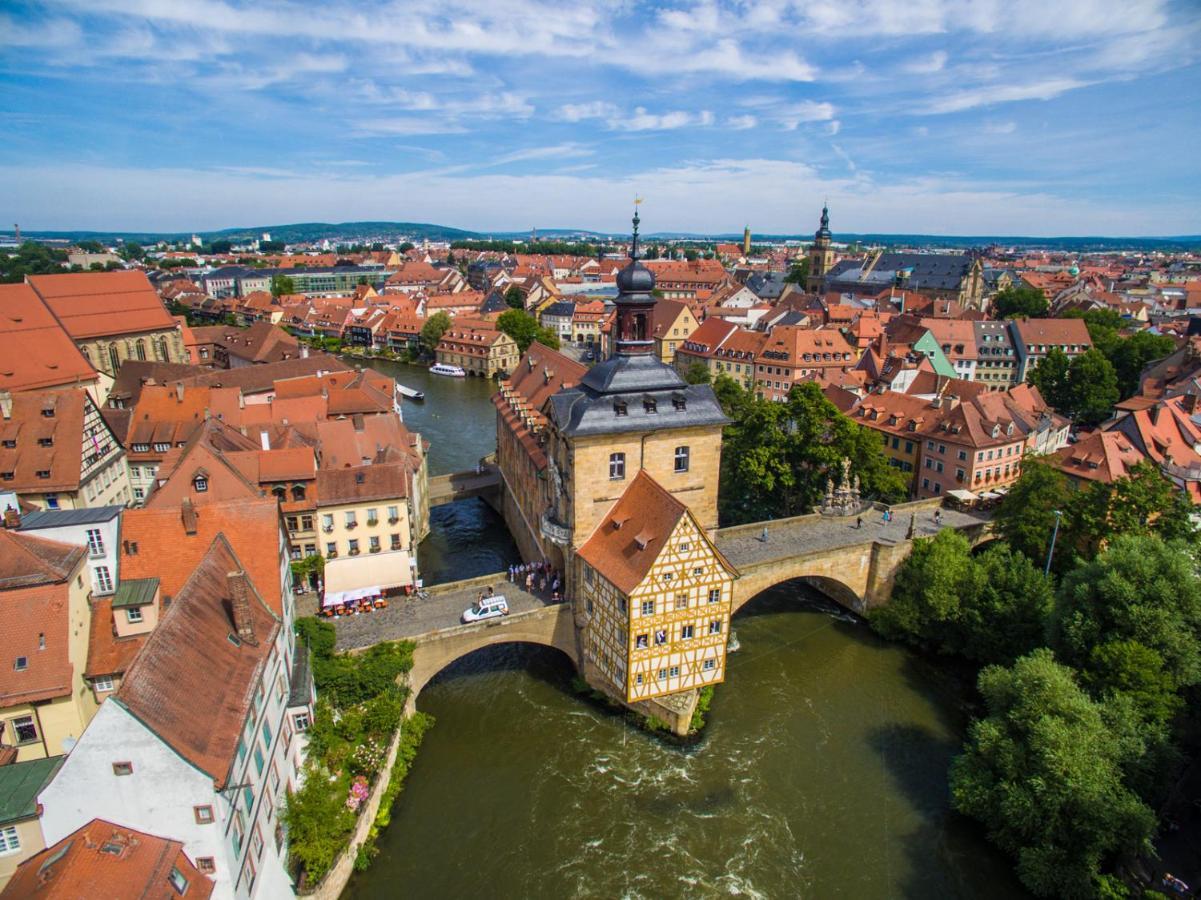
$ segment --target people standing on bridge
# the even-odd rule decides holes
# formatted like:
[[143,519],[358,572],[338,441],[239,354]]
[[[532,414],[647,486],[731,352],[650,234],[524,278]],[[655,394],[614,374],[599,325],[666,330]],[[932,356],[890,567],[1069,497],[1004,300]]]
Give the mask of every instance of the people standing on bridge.
[[534,580],[534,576],[532,570],[526,574],[525,587],[527,591],[532,593]]
[[941,509],[936,509],[934,513],[934,523],[937,527],[941,527],[942,521]]
[[857,516],[856,523],[856,528],[861,530],[863,522],[862,516],[861,514]]

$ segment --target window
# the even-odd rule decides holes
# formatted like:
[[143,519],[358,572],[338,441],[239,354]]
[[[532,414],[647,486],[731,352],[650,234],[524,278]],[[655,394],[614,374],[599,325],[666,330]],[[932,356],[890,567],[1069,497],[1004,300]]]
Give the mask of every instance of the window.
[[352,529],[357,526],[357,522],[356,513],[353,511],[347,511],[344,516],[345,528]]
[[95,557],[104,555],[105,549],[102,534],[99,529],[88,529],[86,532],[88,551],[90,556]]
[[678,610],[687,608],[689,603],[689,599],[687,594],[677,594],[675,600],[675,608]]
[[195,861],[197,869],[202,873],[207,874],[211,874],[215,873],[216,869],[215,861],[214,857],[198,857]]
[[400,534],[396,533],[390,534],[390,548],[393,550],[400,550],[402,547]]
[[126,617],[128,622],[132,624],[143,622],[143,614],[141,608],[137,607],[133,607],[126,610]]
[[709,590],[708,595],[708,603],[712,604],[721,602],[721,588],[714,588]]
[[386,508],[388,517],[390,523],[394,524],[399,521],[399,508],[396,506],[390,506]]
[[201,805],[193,807],[195,823],[200,824],[210,824],[214,822],[214,815],[212,805]]
[[369,526],[374,526],[378,524],[378,510],[374,508],[367,509],[367,517],[366,524]]
[[967,459],[967,455],[966,451],[962,449],[958,451],[958,458],[960,461],[964,461]]
[[709,627],[709,634],[718,634],[722,632],[722,624],[721,620],[711,620]]
[[113,584],[110,572],[108,567],[103,565],[94,567],[95,582],[100,593],[111,593],[113,590]]
[[655,609],[655,604],[653,600],[646,600],[641,603],[641,614],[644,616],[654,615]]
[[311,531],[314,527],[314,517],[311,515],[302,515],[300,519],[301,529],[305,531]]
[[333,514],[323,514],[322,519],[322,527],[324,532],[331,532],[333,529]]
[[716,661],[712,658],[708,658],[703,661],[702,668],[703,671],[711,671],[715,669],[716,665]]
[[662,645],[667,643],[667,634],[666,630],[657,630],[655,633],[655,645]]
[[657,680],[662,681],[666,680],[667,674],[667,669],[660,669],[657,673]]
[[115,776],[128,776],[132,774],[133,770],[132,762],[128,761],[112,762],[112,769]]
[[310,726],[310,720],[307,712],[304,712],[293,715],[293,722],[296,732],[304,732],[308,730]]
[[38,732],[32,716],[24,716],[11,719],[15,738],[18,745],[36,742],[39,738]]
[[28,658],[25,656],[19,656],[15,658],[14,669],[16,671],[25,671],[28,667]]
[[380,552],[381,546],[380,538],[377,536],[369,536],[369,551],[372,553]]
[[348,548],[349,555],[353,556],[358,555],[360,551],[358,539],[352,539],[348,541]]
[[682,625],[680,635],[681,639],[691,639],[694,635],[694,627],[692,624]]
[[305,499],[306,495],[306,490],[304,485],[294,485],[291,489],[292,501],[301,501]]
[[103,693],[112,692],[114,688],[114,684],[111,676],[97,676],[93,681],[94,690],[98,693]]
[[671,666],[669,669],[669,677],[678,677],[680,672],[679,666]]
[[134,487],[133,490],[133,495],[135,500],[140,500],[144,499],[144,489],[140,487]]
[[610,480],[621,480],[625,478],[625,453],[612,453],[609,458],[609,474]]
[[21,847],[19,836],[15,826],[0,828],[0,855],[6,855],[20,851]]
[[648,647],[649,635],[647,634],[640,634],[636,636],[635,649],[645,649]]
[[280,780],[277,764],[273,761],[271,765],[271,772],[272,790],[278,792]]
[[266,763],[264,755],[261,748],[256,742],[254,750],[254,757],[257,773],[262,776]]
[[260,858],[262,854],[264,844],[259,825],[257,823],[254,828],[252,839],[252,848],[256,858]]
[[326,553],[327,557],[336,557],[337,553],[337,546],[335,542],[326,542]]
[[197,475],[193,481],[194,488],[197,493],[207,492],[207,478],[203,475]]
[[674,471],[678,473],[689,471],[689,462],[690,452],[689,447],[685,446],[675,447],[674,460]]

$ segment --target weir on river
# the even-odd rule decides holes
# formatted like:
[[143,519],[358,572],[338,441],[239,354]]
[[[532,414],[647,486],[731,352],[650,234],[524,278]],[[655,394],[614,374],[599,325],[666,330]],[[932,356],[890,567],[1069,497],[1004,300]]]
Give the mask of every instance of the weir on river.
[[[766,591],[748,604],[733,621],[742,649],[732,655],[727,681],[717,689],[704,739],[687,749],[671,746],[571,692],[572,662],[556,650],[509,643],[472,654],[439,673],[420,694],[419,707],[437,717],[378,845],[382,852],[367,872],[354,877],[345,896],[353,898],[477,896],[507,898],[715,896],[729,894],[768,897],[1024,897],[1007,861],[990,847],[974,824],[949,810],[946,766],[962,741],[964,688],[899,647],[882,642],[861,622],[795,580]],[[493,449],[495,426],[487,381],[440,379],[404,365],[375,364],[401,382],[426,391],[426,405],[405,404],[405,422],[432,442],[432,475],[465,469]],[[433,532],[420,548],[421,569],[431,583],[500,571],[517,555],[501,519],[476,498],[432,510]],[[454,442],[440,457],[439,439]]]

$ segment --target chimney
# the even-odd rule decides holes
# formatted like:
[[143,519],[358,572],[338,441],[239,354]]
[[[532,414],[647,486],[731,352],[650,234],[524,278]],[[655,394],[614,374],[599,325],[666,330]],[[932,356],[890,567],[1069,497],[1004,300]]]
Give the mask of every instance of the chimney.
[[233,622],[237,636],[241,642],[253,646],[257,646],[258,642],[254,631],[250,608],[250,591],[244,571],[239,571],[227,573],[227,581],[231,602]]
[[8,529],[13,530],[18,530],[21,523],[21,518],[19,510],[9,505],[4,511],[3,518],[3,526]]
[[6,390],[0,390],[0,418],[7,420],[11,419],[12,415],[12,396],[10,392]]
[[269,434],[264,430],[260,432],[260,441],[262,450],[267,451],[271,450]]
[[198,515],[190,499],[186,498],[181,502],[181,517],[186,535],[196,535],[198,527]]
[[180,382],[176,382],[175,387],[175,391],[177,402],[182,402],[184,398],[184,385]]

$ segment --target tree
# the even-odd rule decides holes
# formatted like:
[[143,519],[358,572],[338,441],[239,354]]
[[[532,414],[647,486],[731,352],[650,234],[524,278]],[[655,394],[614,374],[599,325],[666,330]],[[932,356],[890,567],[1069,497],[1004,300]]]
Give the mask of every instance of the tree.
[[722,521],[731,524],[795,515],[810,511],[820,501],[828,478],[841,476],[842,459],[850,459],[852,473],[859,476],[863,497],[893,502],[906,496],[906,482],[900,472],[888,464],[877,436],[841,413],[813,382],[793,386],[785,404],[758,399],[732,381],[719,376],[714,388],[724,409],[735,421],[724,432],[719,502]]
[[415,245],[411,242],[406,241],[401,243],[397,249],[398,253],[404,254],[413,249],[414,249]]
[[17,283],[23,281],[27,275],[60,273],[68,271],[66,264],[68,256],[65,251],[53,249],[31,241],[26,241],[14,252],[0,251],[0,283]]
[[1042,566],[1002,542],[990,546],[976,558],[975,591],[966,593],[961,599],[954,649],[968,658],[984,664],[1007,664],[1043,645],[1047,621],[1054,604],[1053,583],[1044,576]]
[[976,569],[968,539],[952,529],[943,529],[935,537],[916,540],[910,553],[897,573],[889,603],[875,611],[871,617],[872,625],[884,636],[927,648],[946,648],[952,643],[952,632],[960,616],[962,598],[976,592]]
[[690,384],[710,384],[712,380],[711,374],[708,368],[702,363],[698,361],[694,361],[689,366],[684,374],[685,381]]
[[1157,537],[1125,535],[1115,538],[1107,550],[1065,576],[1058,593],[1049,628],[1051,644],[1066,662],[1085,668],[1095,647],[1110,641],[1135,641],[1162,657],[1163,668],[1177,688],[1201,683],[1201,581],[1187,544],[1165,542]]
[[993,301],[993,313],[998,318],[1037,318],[1046,315],[1049,305],[1047,297],[1042,290],[1026,285],[1008,286],[997,293]]
[[1075,357],[1070,364],[1063,390],[1061,411],[1080,424],[1096,425],[1108,418],[1119,399],[1117,376],[1113,366],[1101,351],[1093,348]]
[[986,717],[972,722],[964,753],[951,764],[951,790],[954,807],[984,824],[992,841],[1016,858],[1018,875],[1025,885],[1041,897],[1094,898],[1103,862],[1116,855],[1133,855],[1148,849],[1156,817],[1123,782],[1123,769],[1143,750],[1137,742],[1118,738],[1104,705],[1089,698],[1074,680],[1071,670],[1056,662],[1051,652],[1043,647],[1006,668],[991,666],[981,672],[977,683],[987,709]]
[[442,338],[443,334],[449,329],[452,323],[451,317],[444,311],[440,311],[429,317],[423,325],[419,335],[419,342],[424,352],[429,355],[433,355],[435,348]]
[[558,335],[551,329],[539,326],[536,319],[524,310],[510,309],[500,315],[497,320],[498,329],[512,338],[516,343],[520,352],[524,353],[531,343],[536,340],[552,349],[558,349],[560,345]]
[[790,283],[804,286],[808,278],[810,269],[810,261],[807,256],[797,261],[794,261],[784,279],[785,283]]
[[1067,479],[1058,469],[1035,457],[1024,461],[1021,477],[1011,487],[997,508],[994,518],[994,528],[1013,550],[1039,563],[1046,558],[1055,524],[1055,510],[1065,511],[1073,495]]
[[1068,374],[1071,362],[1065,353],[1057,347],[1053,347],[1043,358],[1038,361],[1028,377],[1028,381],[1035,386],[1051,406],[1062,411],[1066,407],[1065,393]]
[[1177,692],[1172,675],[1165,670],[1163,657],[1156,651],[1135,640],[1112,640],[1094,647],[1089,655],[1086,667],[1081,674],[1084,682],[1099,698],[1111,700],[1118,695],[1127,696],[1143,721],[1161,725],[1168,723],[1183,705],[1183,700]]
[[512,285],[506,291],[504,295],[504,299],[508,306],[514,309],[524,310],[525,306],[525,296],[518,285]]
[[121,246],[119,253],[124,259],[134,261],[139,261],[145,258],[146,253],[144,249],[139,243],[128,241]]
[[1192,520],[1193,507],[1188,498],[1151,461],[1144,461],[1131,468],[1127,475],[1110,483],[1094,482],[1074,496],[1069,503],[1065,539],[1086,559],[1090,559],[1117,535],[1157,535],[1165,540],[1191,541],[1196,539],[1196,527]]
[[289,276],[276,274],[272,277],[270,283],[270,289],[272,296],[277,298],[284,295],[294,294],[296,290],[295,280]]
[[1107,355],[1116,372],[1120,397],[1124,399],[1138,393],[1141,373],[1147,365],[1172,353],[1176,344],[1170,336],[1152,334],[1146,331],[1140,331],[1127,338],[1119,340]]

